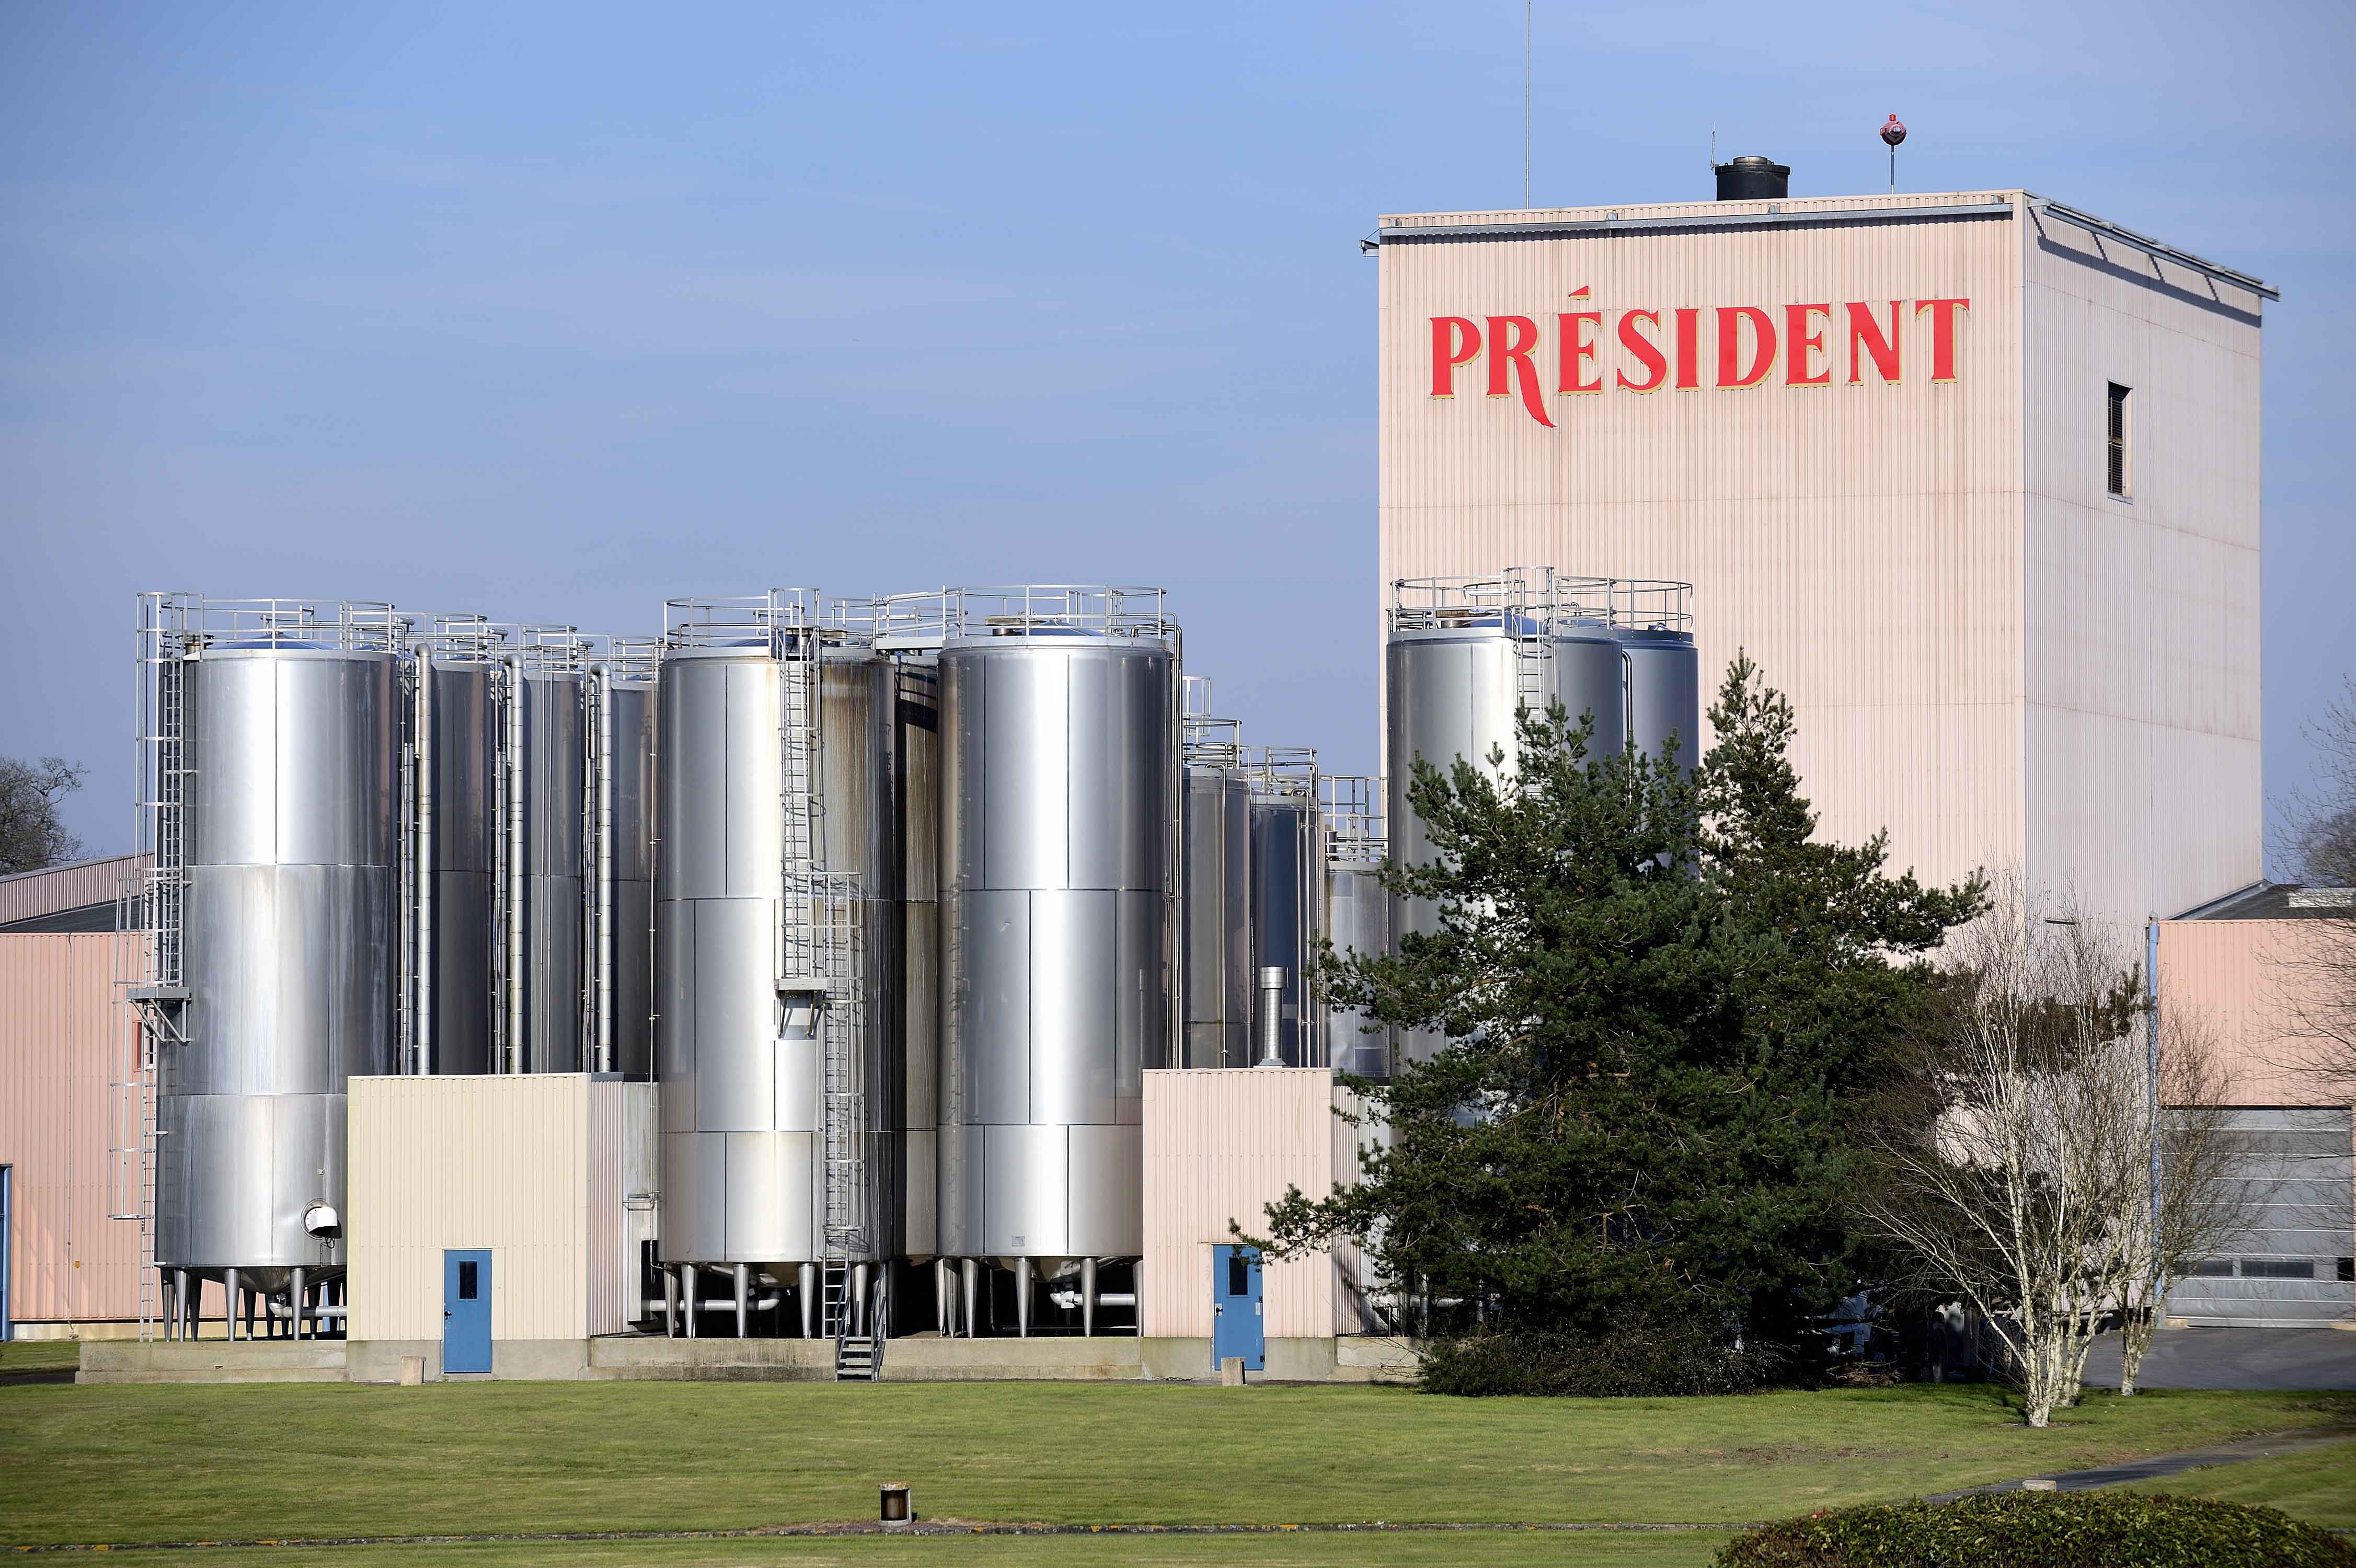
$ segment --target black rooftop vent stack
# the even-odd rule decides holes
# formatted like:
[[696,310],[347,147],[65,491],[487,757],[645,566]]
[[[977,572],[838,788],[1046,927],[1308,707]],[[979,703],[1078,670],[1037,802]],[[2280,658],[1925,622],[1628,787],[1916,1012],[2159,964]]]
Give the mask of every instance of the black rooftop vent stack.
[[1763,156],[1745,155],[1714,166],[1717,183],[1717,199],[1722,201],[1784,198],[1788,196],[1790,168]]

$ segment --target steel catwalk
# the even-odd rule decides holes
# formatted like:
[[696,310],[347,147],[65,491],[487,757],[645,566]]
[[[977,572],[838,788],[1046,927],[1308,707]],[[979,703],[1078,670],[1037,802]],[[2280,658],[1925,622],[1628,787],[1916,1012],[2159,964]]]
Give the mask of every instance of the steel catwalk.
[[156,1252],[160,1265],[213,1275],[236,1269],[242,1285],[276,1290],[302,1268],[316,1281],[339,1265],[337,1242],[305,1232],[305,1214],[315,1204],[346,1208],[346,1086],[349,1075],[390,1072],[395,1065],[399,933],[397,656],[259,637],[251,646],[214,642],[181,661],[187,753],[185,1042],[159,1051]]
[[[939,655],[942,712],[943,1089],[939,1225],[942,1253],[1009,1261],[1021,1281],[1077,1269],[1079,1260],[1138,1255],[1141,1249],[1141,1072],[1169,1059],[1170,892],[1175,834],[1177,663],[1166,622],[1131,623],[1117,609],[1098,616],[1040,613],[1041,591],[1019,591],[1021,610],[952,630]],[[1019,1285],[1018,1307],[1027,1322],[1027,1285]]]

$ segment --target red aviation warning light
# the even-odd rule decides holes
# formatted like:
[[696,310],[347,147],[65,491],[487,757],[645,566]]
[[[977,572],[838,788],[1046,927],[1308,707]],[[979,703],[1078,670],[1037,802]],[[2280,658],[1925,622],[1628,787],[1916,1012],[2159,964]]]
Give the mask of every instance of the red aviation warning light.
[[1907,129],[1895,113],[1890,113],[1879,133],[1890,149],[1890,180],[1891,193],[1895,191],[1895,151],[1907,136]]

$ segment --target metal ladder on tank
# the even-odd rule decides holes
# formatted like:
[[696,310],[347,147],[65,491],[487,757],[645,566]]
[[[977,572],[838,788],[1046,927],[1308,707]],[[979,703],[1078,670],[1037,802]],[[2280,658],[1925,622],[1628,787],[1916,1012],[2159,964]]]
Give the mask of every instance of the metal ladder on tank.
[[[1546,717],[1551,698],[1550,685],[1551,646],[1544,616],[1530,617],[1531,630],[1516,630],[1516,683],[1517,707],[1527,708],[1535,717]],[[1509,606],[1505,613],[1509,617],[1524,613]]]
[[813,997],[822,1060],[822,1148],[825,1211],[821,1229],[820,1286],[821,1332],[836,1344],[838,1376],[842,1376],[849,1339],[858,1336],[851,1286],[852,1258],[865,1253],[863,1099],[858,1056],[865,1019],[859,973],[862,946],[851,926],[861,907],[851,878],[832,876],[826,869],[821,773],[823,745],[820,644],[806,624],[787,638],[777,651],[781,661],[780,795],[785,903],[781,929],[780,990]]

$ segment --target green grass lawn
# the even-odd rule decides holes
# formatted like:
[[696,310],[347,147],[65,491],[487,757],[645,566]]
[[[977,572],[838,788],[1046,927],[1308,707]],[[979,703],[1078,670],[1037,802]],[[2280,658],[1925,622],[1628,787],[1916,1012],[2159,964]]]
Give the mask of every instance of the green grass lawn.
[[2356,1528],[2356,1439],[2327,1449],[2200,1470],[2156,1481],[2134,1484],[2131,1489],[2270,1507],[2321,1525]]
[[[333,1384],[0,1387],[0,1544],[263,1537],[729,1528],[872,1517],[879,1480],[907,1480],[924,1518],[1107,1523],[1557,1520],[1735,1523],[1826,1506],[1936,1491],[2356,1417],[2356,1402],[2295,1394],[2155,1392],[2126,1401],[2097,1393],[2042,1434],[2026,1430],[1998,1391],[1960,1384],[1689,1400],[1452,1401],[1385,1387],[1220,1388],[1067,1384],[590,1383],[373,1387]],[[683,1561],[804,1561],[794,1553],[867,1546],[775,1542],[682,1544]],[[1222,1552],[1277,1551],[1264,1542],[1165,1541],[1128,1546],[1211,1562]],[[1696,1561],[1687,1545],[1580,1540],[1578,1552],[1655,1552],[1644,1561]],[[1387,1561],[1446,1550],[1446,1538],[1385,1537]],[[1282,1551],[1323,1553],[1328,1544],[1293,1537]],[[1530,1543],[1563,1561],[1571,1542]],[[875,1548],[925,1553],[921,1541]],[[1046,1542],[1012,1542],[1036,1557]]]
[[70,1370],[79,1366],[80,1341],[0,1341],[0,1374],[25,1371]]

